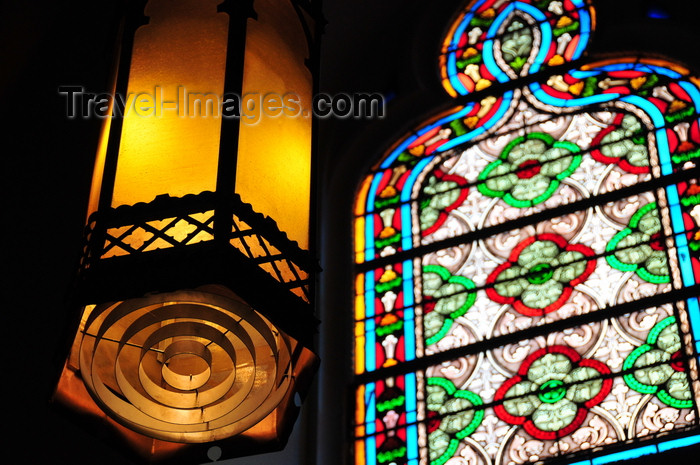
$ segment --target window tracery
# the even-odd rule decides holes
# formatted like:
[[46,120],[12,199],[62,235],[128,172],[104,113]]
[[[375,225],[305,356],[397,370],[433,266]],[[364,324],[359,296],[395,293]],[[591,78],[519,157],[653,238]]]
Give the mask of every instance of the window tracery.
[[685,443],[699,442],[698,429],[700,310],[697,299],[700,276],[700,191],[696,159],[700,157],[699,82],[688,71],[669,62],[630,57],[568,67],[583,54],[595,24],[595,12],[587,0],[480,0],[471,2],[449,30],[440,60],[443,84],[450,94],[472,96],[403,137],[365,177],[355,198],[355,300],[355,464],[521,464],[565,457],[588,464],[590,454],[604,454],[639,441],[654,443],[685,435]]

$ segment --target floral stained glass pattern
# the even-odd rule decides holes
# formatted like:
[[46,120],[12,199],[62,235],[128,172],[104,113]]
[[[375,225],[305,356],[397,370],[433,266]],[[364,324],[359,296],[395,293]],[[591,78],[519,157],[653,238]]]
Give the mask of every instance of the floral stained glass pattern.
[[440,170],[436,170],[430,175],[427,183],[423,186],[421,194],[423,198],[421,202],[420,211],[420,222],[423,235],[428,235],[438,230],[445,221],[449,212],[459,206],[465,200],[469,190],[465,187],[466,181],[462,178],[453,174],[446,174]]
[[561,236],[553,234],[544,234],[527,238],[515,247],[508,261],[497,267],[487,279],[487,284],[494,284],[485,291],[490,299],[498,303],[511,305],[521,314],[531,316],[546,314],[559,309],[569,298],[574,287],[588,278],[595,268],[594,251],[588,247],[580,244],[570,244]]
[[522,425],[529,434],[538,439],[554,439],[565,436],[579,428],[583,422],[590,408],[599,404],[610,392],[612,385],[612,379],[602,377],[611,372],[605,364],[595,360],[581,358],[576,351],[565,346],[551,346],[534,352],[524,361],[516,376],[508,380],[497,390],[494,401],[504,401],[493,408],[500,419],[514,425]]
[[355,211],[356,262],[355,365],[357,396],[355,458],[356,465],[427,464],[513,465],[604,456],[608,446],[633,448],[644,440],[651,444],[679,435],[697,434],[700,424],[696,414],[700,392],[697,357],[700,346],[700,172],[700,92],[689,72],[671,63],[632,57],[557,68],[581,57],[595,21],[589,2],[582,0],[473,0],[450,29],[441,58],[442,81],[450,95],[476,95],[435,116],[395,144],[359,186]]
[[663,244],[661,233],[661,224],[657,207],[655,202],[651,202],[638,210],[631,218],[628,227],[616,234],[607,246],[607,250],[613,252],[607,259],[611,266],[623,271],[635,271],[640,278],[653,283],[667,283],[670,279],[667,258],[667,253]]
[[[504,462],[520,464],[539,461],[540,457],[557,457],[635,437],[653,435],[652,425],[659,425],[665,433],[675,428],[683,432],[697,424],[694,408],[678,404],[671,408],[660,396],[642,392],[628,380],[629,374],[659,365],[637,362],[636,370],[628,365],[639,352],[636,335],[660,333],[654,326],[665,326],[672,306],[650,308],[624,316],[620,321],[636,322],[624,328],[608,321],[599,321],[557,332],[496,347],[484,357],[473,355],[427,367],[424,380],[425,404],[424,436],[428,445],[428,464],[444,463],[454,457],[458,460],[470,458],[475,463],[492,463],[496,456]],[[383,413],[381,423],[392,427],[384,431],[393,439],[381,443],[394,446],[412,424],[403,420],[405,413],[398,403],[392,403],[395,412]],[[396,463],[408,463],[410,456],[405,443],[392,456]],[[379,398],[384,409],[386,396],[382,394]],[[646,373],[638,373],[639,379],[645,379]],[[656,380],[659,386],[664,387],[664,380]],[[674,348],[661,342],[668,351]],[[672,364],[677,360],[672,358],[665,363]]]
[[487,196],[503,198],[505,202],[514,207],[528,207],[536,205],[550,198],[557,189],[561,181],[574,172],[581,162],[580,148],[574,143],[566,141],[554,141],[550,135],[536,132],[516,138],[507,145],[499,159],[487,165],[478,178],[483,182],[478,185],[479,191]]
[[593,139],[592,144],[595,148],[591,153],[594,159],[601,162],[619,165],[621,169],[627,172],[640,174],[649,172],[649,161],[644,128],[641,123],[634,115],[619,113],[611,125],[604,129]]
[[423,306],[424,320],[424,335],[427,344],[432,344],[443,338],[450,329],[455,319],[465,314],[474,303],[476,299],[476,293],[471,291],[476,288],[472,280],[462,276],[452,276],[448,270],[438,265],[428,265],[423,268],[423,294],[427,298]]
[[586,0],[521,0],[517,2],[507,2],[496,0],[477,0],[457,19],[445,40],[440,61],[443,84],[450,95],[464,95],[490,87],[495,82],[503,82],[548,68],[555,67],[579,58],[583,52],[590,36],[593,20]]
[[476,394],[469,391],[456,389],[452,382],[444,378],[437,377],[427,379],[427,397],[426,402],[429,421],[428,425],[429,439],[431,445],[430,458],[432,465],[441,465],[453,456],[461,440],[473,433],[481,423],[484,417],[484,412],[481,407],[484,401]]
[[666,405],[676,408],[689,408],[693,406],[691,389],[688,377],[688,369],[683,356],[681,343],[675,317],[671,316],[659,322],[649,333],[646,343],[634,350],[626,359],[624,365],[624,370],[635,370],[625,376],[625,380],[632,389],[645,394],[654,394]]

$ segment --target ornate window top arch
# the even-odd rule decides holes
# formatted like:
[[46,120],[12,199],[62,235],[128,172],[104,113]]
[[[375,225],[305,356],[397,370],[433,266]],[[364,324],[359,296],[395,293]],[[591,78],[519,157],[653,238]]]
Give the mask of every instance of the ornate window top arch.
[[624,450],[630,455],[656,450],[700,442],[697,401],[700,397],[697,356],[700,345],[700,184],[699,81],[684,68],[667,61],[628,56],[576,66],[595,27],[595,13],[588,0],[479,0],[471,2],[450,28],[439,60],[445,89],[453,96],[463,95],[454,108],[434,116],[399,140],[363,179],[355,198],[355,464],[504,464],[562,460],[590,464],[593,457]]
[[589,0],[561,0],[545,2],[534,0],[507,1],[481,0],[470,3],[454,22],[445,38],[440,59],[440,68],[444,87],[451,96],[464,95],[487,88],[494,83],[502,83],[573,61],[581,57],[588,43],[595,24],[595,10],[591,8]]

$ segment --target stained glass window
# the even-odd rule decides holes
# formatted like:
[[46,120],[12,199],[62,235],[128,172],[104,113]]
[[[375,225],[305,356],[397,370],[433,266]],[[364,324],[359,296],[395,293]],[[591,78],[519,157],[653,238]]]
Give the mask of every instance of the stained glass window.
[[354,460],[356,464],[503,465],[563,460],[589,465],[698,443],[700,312],[697,298],[700,279],[700,169],[699,80],[671,62],[634,56],[578,64],[595,26],[595,11],[588,0],[478,0],[470,2],[448,32],[439,62],[445,89],[457,99],[453,109],[433,116],[397,142],[363,179],[355,199],[355,377]]

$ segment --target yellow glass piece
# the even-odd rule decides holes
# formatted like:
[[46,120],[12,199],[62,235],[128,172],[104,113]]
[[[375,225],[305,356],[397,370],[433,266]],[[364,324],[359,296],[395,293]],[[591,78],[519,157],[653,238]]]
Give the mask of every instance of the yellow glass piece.
[[355,299],[355,318],[357,321],[355,324],[355,353],[354,362],[356,375],[365,371],[365,347],[366,341],[364,325],[364,320],[365,310],[364,295],[365,277],[363,273],[356,276],[355,287],[356,294]]
[[248,20],[247,28],[244,77],[242,94],[238,160],[236,171],[235,189],[244,202],[252,204],[254,210],[274,219],[280,229],[304,249],[308,249],[308,233],[311,174],[311,103],[312,81],[310,72],[303,62],[308,56],[307,43],[301,26],[297,20],[291,3],[277,3],[266,0],[254,2],[258,20]]
[[356,201],[354,213],[357,216],[365,215],[364,214],[366,210],[366,204],[367,194],[371,185],[372,177],[368,175],[362,183],[358,192],[356,196]]
[[366,465],[365,450],[365,441],[355,441],[355,465]]
[[358,274],[355,281],[355,291],[357,299],[356,302],[355,319],[360,320],[364,318],[364,296],[365,278],[365,274]]
[[366,430],[365,425],[365,397],[366,385],[360,385],[357,389],[355,394],[356,396],[356,403],[357,407],[355,411],[356,436],[356,437],[360,437],[364,435]]
[[365,370],[365,352],[364,348],[366,343],[366,340],[364,328],[364,323],[360,322],[355,324],[355,344],[356,348],[355,353],[355,374],[362,374]]
[[363,234],[365,229],[365,221],[364,217],[358,217],[355,222],[355,245],[356,263],[361,263],[365,261],[365,243]]
[[151,201],[158,195],[167,194],[178,197],[215,189],[216,181],[221,121],[218,100],[211,97],[223,95],[226,47],[228,31],[228,14],[216,12],[218,0],[183,0],[175,1],[155,0],[148,3],[145,13],[150,19],[149,24],[142,27],[136,32],[125,109],[125,113],[112,202],[113,207]]

